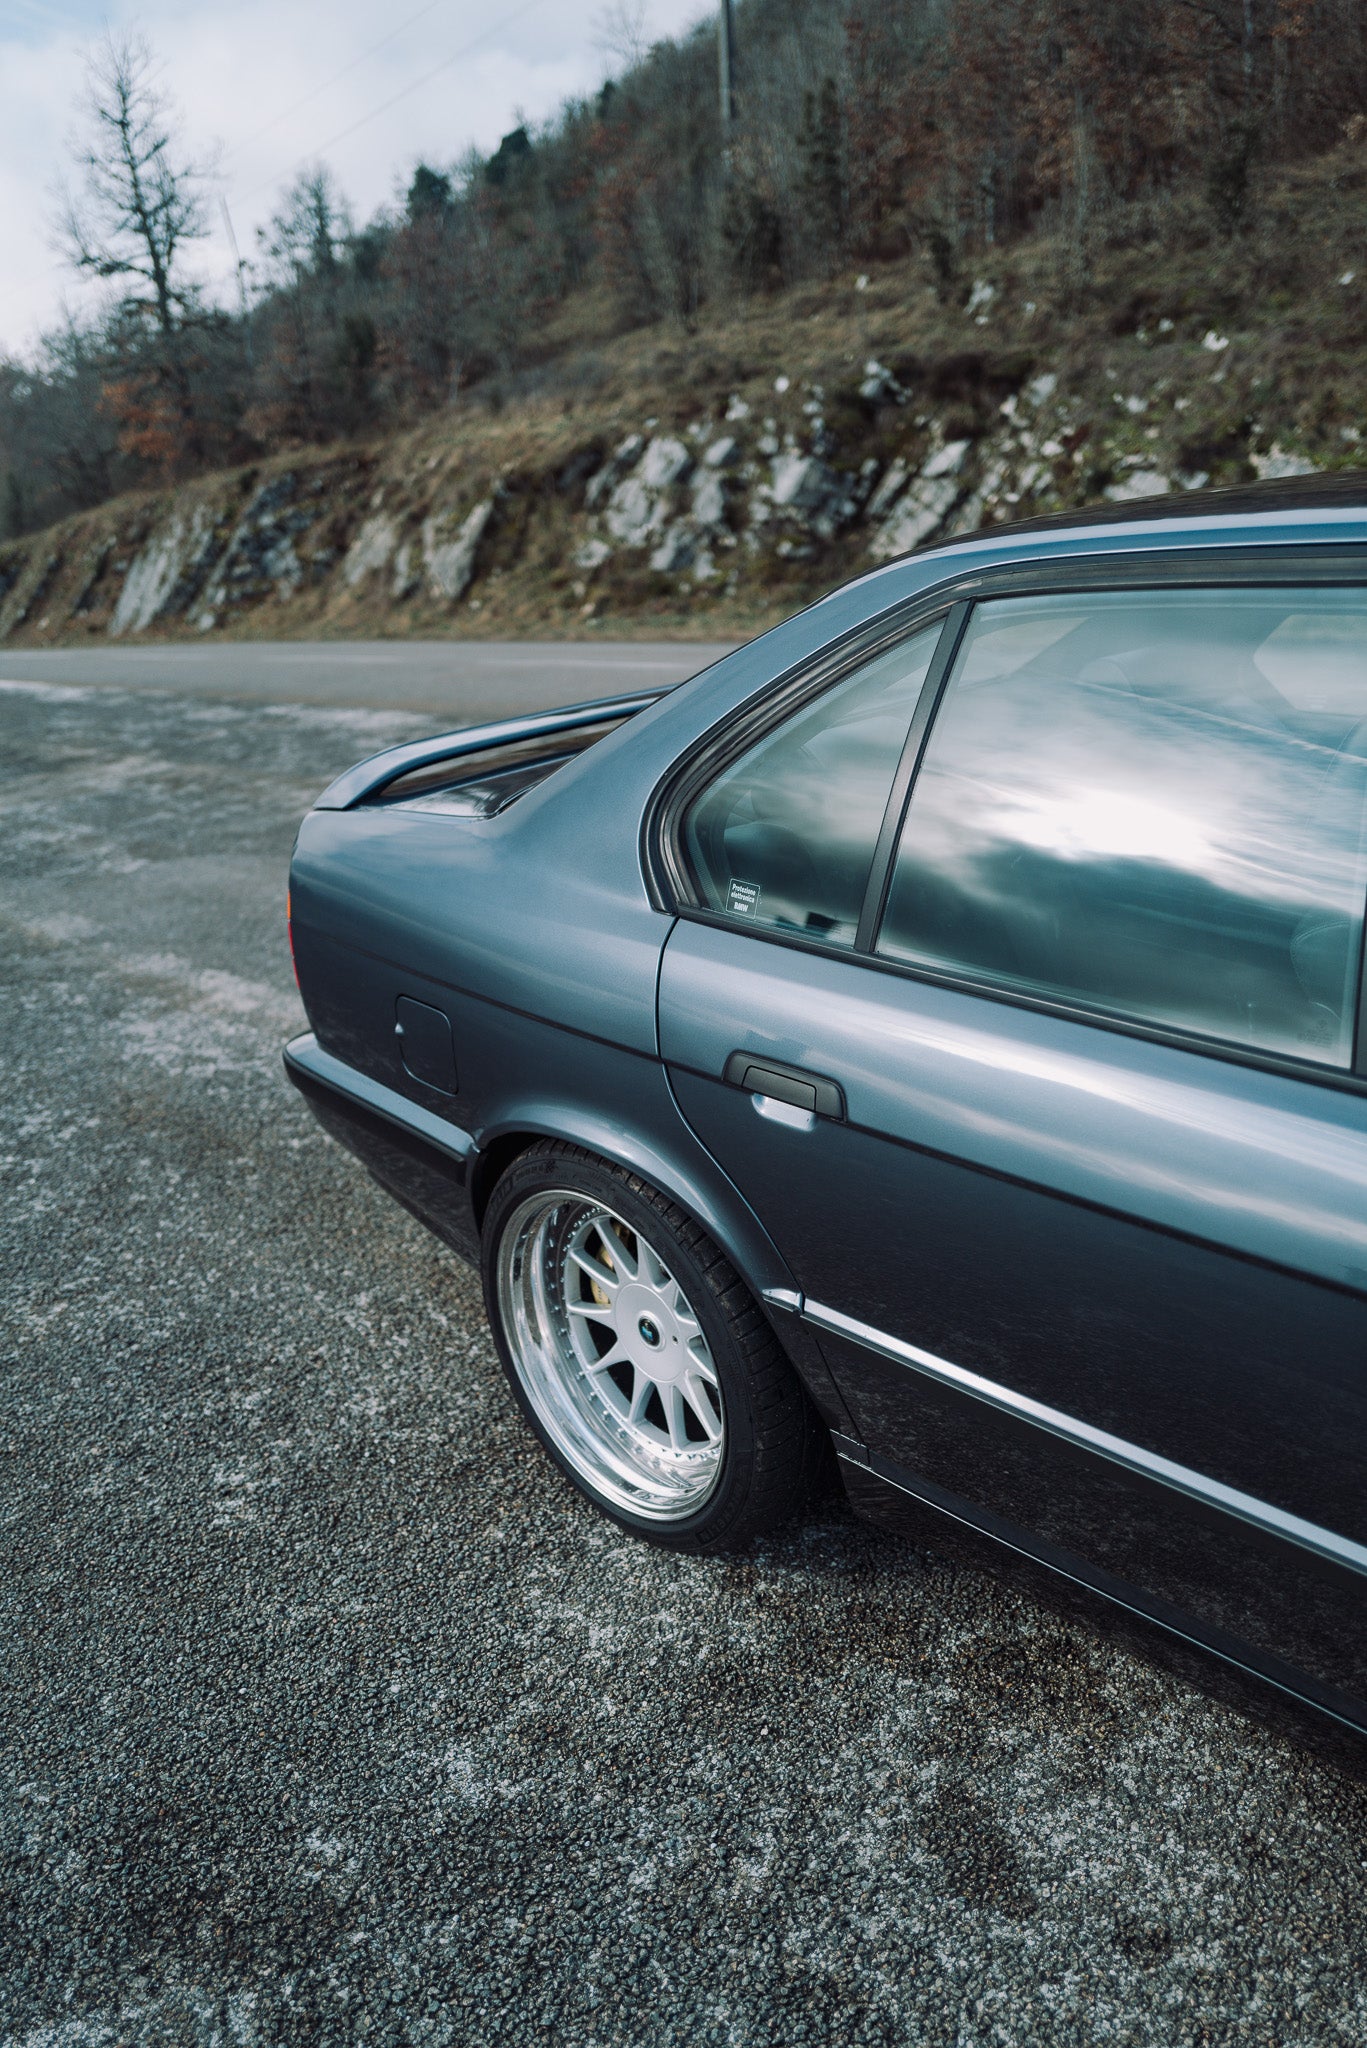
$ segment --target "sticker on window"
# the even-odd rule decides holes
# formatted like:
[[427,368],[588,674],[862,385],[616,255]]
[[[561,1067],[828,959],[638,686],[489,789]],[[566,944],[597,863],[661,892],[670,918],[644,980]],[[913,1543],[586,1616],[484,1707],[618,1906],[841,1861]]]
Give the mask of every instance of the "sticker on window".
[[729,913],[745,916],[753,916],[756,912],[761,892],[758,884],[732,878],[729,885],[726,907]]

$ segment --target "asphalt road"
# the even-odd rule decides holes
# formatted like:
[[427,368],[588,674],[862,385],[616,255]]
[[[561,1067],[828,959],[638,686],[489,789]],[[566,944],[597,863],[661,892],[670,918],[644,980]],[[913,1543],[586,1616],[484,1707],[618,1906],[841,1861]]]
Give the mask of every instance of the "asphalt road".
[[439,720],[466,721],[676,684],[730,651],[732,643],[380,641],[177,644],[28,651],[0,650],[0,678],[190,694],[237,702],[317,704],[433,713]]
[[1226,2043],[1311,2048],[1366,2039],[1367,1791],[988,1577],[860,1527],[837,1500],[739,1561],[657,1555],[602,1524],[553,1474],[504,1394],[473,1278],[324,1139],[280,1076],[279,1043],[301,1025],[282,925],[284,869],[299,810],[351,758],[421,727],[405,716],[41,686],[0,690],[3,1254],[0,1258],[0,2038],[21,2048],[353,2042],[715,2048]]

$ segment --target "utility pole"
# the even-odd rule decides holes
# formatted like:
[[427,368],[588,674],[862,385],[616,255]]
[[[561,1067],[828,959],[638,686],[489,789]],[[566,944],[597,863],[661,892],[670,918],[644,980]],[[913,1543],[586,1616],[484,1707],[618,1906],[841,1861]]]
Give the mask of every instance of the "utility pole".
[[729,171],[735,119],[733,13],[732,0],[719,0],[718,30],[719,104],[724,169]]
[[226,197],[220,194],[220,208],[232,252],[238,289],[240,316],[243,323],[246,361],[249,372],[254,368],[254,357],[251,312],[246,290],[245,275],[246,266],[240,256]]

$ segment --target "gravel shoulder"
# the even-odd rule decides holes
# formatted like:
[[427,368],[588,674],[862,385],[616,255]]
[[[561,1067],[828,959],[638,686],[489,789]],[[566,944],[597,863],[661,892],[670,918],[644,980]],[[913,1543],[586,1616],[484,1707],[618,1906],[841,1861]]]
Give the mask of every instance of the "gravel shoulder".
[[281,1077],[279,1045],[302,1024],[283,927],[284,868],[300,811],[349,760],[431,724],[410,714],[67,687],[51,680],[0,690],[0,908],[5,1087],[0,1092],[0,2040],[20,2048],[103,2048],[103,2044],[557,2043],[569,2048],[802,2048],[802,2044],[1197,2044],[1314,2048],[1366,2039],[1367,1790],[987,1576],[862,1527],[836,1499],[739,1561],[699,1561],[646,1550],[596,1518],[552,1472],[505,1395],[473,1277],[330,1146]]

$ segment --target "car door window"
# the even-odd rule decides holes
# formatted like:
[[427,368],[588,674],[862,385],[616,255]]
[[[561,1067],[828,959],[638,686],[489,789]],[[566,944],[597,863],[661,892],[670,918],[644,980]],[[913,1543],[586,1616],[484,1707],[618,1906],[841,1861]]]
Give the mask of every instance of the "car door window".
[[1223,589],[1010,598],[983,603],[973,613],[915,785],[894,867],[877,951],[889,960],[972,974],[1016,990],[1342,1067],[1351,1064],[1367,868],[1367,592]]
[[939,620],[865,663],[734,760],[690,807],[683,821],[682,844],[704,908],[745,918],[750,924],[852,946],[874,850],[908,728],[942,630]]

